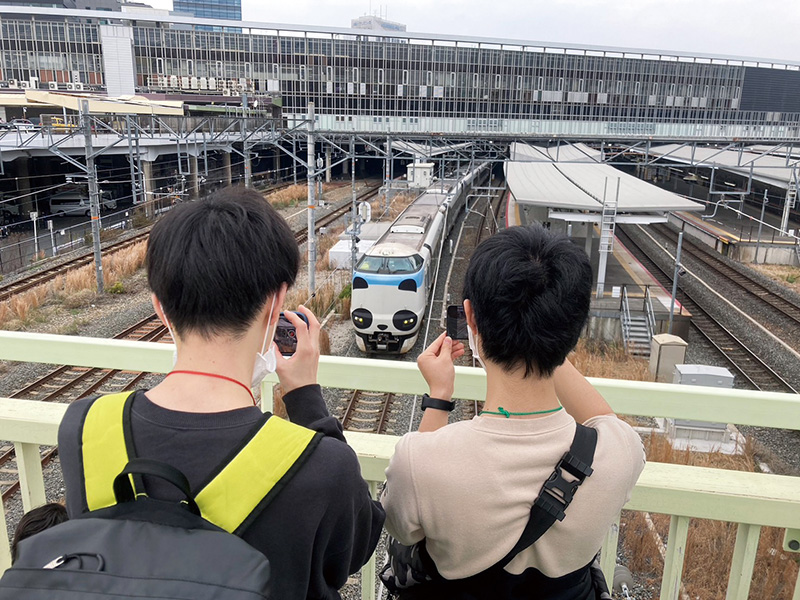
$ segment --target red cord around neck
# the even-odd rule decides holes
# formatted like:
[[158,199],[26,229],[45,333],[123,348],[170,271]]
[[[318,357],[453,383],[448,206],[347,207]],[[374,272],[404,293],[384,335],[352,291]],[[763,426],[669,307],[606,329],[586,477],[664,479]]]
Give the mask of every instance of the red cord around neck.
[[166,375],[166,377],[176,374],[184,374],[202,376],[224,380],[238,385],[245,389],[251,397],[254,406],[256,406],[256,401],[251,389],[240,381],[223,375],[196,371],[184,370],[173,370]]

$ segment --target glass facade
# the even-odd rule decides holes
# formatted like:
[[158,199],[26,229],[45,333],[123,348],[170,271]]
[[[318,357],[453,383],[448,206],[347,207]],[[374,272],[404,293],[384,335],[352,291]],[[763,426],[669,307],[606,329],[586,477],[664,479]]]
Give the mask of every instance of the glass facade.
[[[508,45],[470,41],[380,37],[364,33],[233,30],[176,29],[138,19],[132,27],[137,92],[149,93],[227,95],[268,93],[281,96],[286,114],[302,114],[312,101],[320,118],[332,128],[411,129],[438,131],[524,132],[533,134],[560,133],[558,123],[571,123],[569,131],[596,133],[601,122],[603,133],[644,136],[660,134],[662,124],[681,124],[682,135],[713,136],[749,135],[770,128],[782,137],[796,138],[800,116],[800,67],[792,64],[753,63],[726,58],[649,55],[634,51],[588,50]],[[42,81],[78,81],[102,89],[103,77],[98,24],[0,17],[0,80],[38,78]],[[233,0],[212,3],[215,10],[240,10]],[[727,125],[741,125],[734,133]]]
[[[219,19],[233,20],[240,21],[242,17],[241,8],[241,0],[173,0],[173,8],[175,12],[188,13],[198,18]],[[223,29],[218,27],[204,26],[198,26],[198,29],[212,31]]]

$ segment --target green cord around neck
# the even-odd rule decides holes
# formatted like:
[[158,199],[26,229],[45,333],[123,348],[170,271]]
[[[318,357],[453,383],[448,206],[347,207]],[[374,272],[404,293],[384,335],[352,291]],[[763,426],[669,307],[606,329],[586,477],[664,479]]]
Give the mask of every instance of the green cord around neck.
[[537,415],[553,413],[561,410],[564,406],[560,406],[556,408],[541,411],[527,412],[510,412],[506,410],[502,407],[498,407],[498,412],[482,410],[481,414],[487,414],[500,415],[509,418],[512,416],[520,416]]

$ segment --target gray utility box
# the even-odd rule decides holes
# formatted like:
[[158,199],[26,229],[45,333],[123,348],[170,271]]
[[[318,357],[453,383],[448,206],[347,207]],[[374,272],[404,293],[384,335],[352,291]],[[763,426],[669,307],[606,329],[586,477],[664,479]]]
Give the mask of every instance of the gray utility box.
[[[734,377],[727,368],[702,365],[676,364],[673,380],[674,384],[695,385],[729,389],[733,387]],[[675,419],[672,423],[672,437],[677,438],[723,442],[728,441],[729,437],[726,424],[682,419]]]
[[668,382],[672,380],[676,365],[684,363],[688,343],[678,336],[669,334],[660,334],[652,337],[649,370],[656,380],[662,382]]

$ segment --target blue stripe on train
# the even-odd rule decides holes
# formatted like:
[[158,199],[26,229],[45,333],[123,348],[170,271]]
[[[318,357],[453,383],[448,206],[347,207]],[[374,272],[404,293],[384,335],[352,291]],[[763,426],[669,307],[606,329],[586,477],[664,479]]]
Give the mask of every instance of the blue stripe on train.
[[423,286],[424,278],[424,269],[420,269],[418,272],[411,274],[388,274],[368,273],[356,271],[355,277],[359,277],[367,282],[368,285],[381,285],[397,287],[403,281],[410,279],[415,281],[418,289]]

